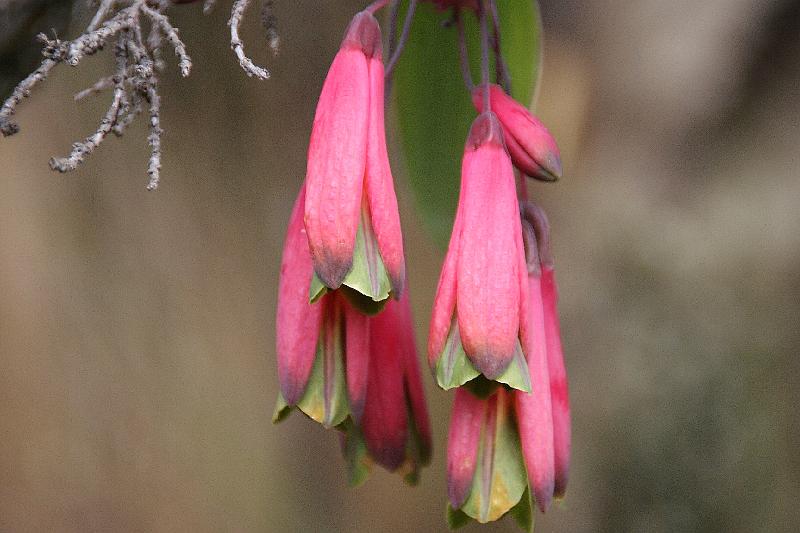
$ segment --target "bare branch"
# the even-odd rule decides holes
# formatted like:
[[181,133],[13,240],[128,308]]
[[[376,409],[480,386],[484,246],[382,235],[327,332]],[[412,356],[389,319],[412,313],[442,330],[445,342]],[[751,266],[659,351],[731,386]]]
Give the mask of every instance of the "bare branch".
[[264,80],[270,77],[269,71],[261,67],[254,64],[245,54],[242,41],[239,36],[239,28],[244,12],[249,4],[250,0],[235,0],[232,7],[231,16],[229,21],[231,37],[231,48],[237,57],[242,68],[248,76],[254,76],[260,79]]
[[154,190],[158,187],[160,179],[161,157],[161,146],[160,142],[163,131],[160,126],[160,98],[156,89],[155,79],[153,83],[148,87],[147,96],[150,106],[150,133],[148,136],[148,141],[151,147],[151,154],[148,167],[148,172],[150,179],[146,190]]
[[91,32],[97,29],[100,24],[107,16],[109,12],[116,2],[116,0],[102,0],[97,8],[97,10],[92,20],[87,28],[86,32]]
[[168,18],[161,13],[143,4],[142,11],[150,17],[154,25],[160,28],[162,34],[175,49],[175,53],[179,59],[179,66],[182,76],[186,77],[190,74],[192,63],[184,44],[181,40],[178,34],[178,30],[169,22]]
[[62,173],[73,170],[91,154],[108,135],[116,121],[123,102],[127,102],[124,85],[127,66],[127,57],[125,43],[125,34],[119,36],[115,52],[117,60],[117,73],[112,77],[115,89],[112,102],[96,131],[82,142],[74,142],[71,154],[64,158],[51,158],[49,167]]
[[45,80],[53,67],[64,60],[67,44],[57,39],[51,41],[43,34],[38,34],[38,39],[46,45],[42,52],[45,58],[36,70],[18,84],[0,108],[0,132],[4,136],[9,136],[19,132],[19,126],[9,118],[14,114],[18,104],[25,98],[29,96],[32,89],[39,83]]

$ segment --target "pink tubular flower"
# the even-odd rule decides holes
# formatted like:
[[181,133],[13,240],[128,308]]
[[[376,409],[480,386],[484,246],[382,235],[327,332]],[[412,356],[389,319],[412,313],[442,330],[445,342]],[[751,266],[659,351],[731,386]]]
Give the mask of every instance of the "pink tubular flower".
[[[558,292],[554,270],[554,263],[550,245],[550,231],[548,219],[542,208],[531,202],[523,202],[521,208],[523,219],[534,231],[539,268],[544,332],[552,409],[554,464],[554,496],[561,499],[565,494],[569,471],[571,440],[571,420],[567,379],[561,340],[560,325],[557,308]],[[538,270],[534,269],[531,278],[536,276]]]
[[[545,181],[554,181],[561,177],[562,171],[560,152],[554,138],[540,121],[530,113],[528,109],[509,96],[499,85],[491,84],[490,88],[491,108],[498,118],[502,126],[507,148],[515,166],[524,174]],[[480,113],[483,109],[483,97],[484,85],[474,88],[472,95],[473,103]]]
[[527,531],[532,527],[532,504],[528,480],[520,444],[520,438],[515,422],[514,393],[503,387],[497,387],[488,397],[479,397],[465,387],[456,389],[448,441],[447,477],[448,481],[448,517],[451,527],[458,527],[472,519],[482,523],[497,520],[509,512]]
[[349,288],[348,294],[359,293],[377,303],[388,298],[390,293],[399,299],[405,279],[404,257],[398,209],[387,152],[384,125],[384,69],[382,58],[380,26],[373,16],[365,11],[356,15],[348,28],[340,49],[331,66],[321,92],[312,130],[308,155],[304,220],[315,274],[324,286],[332,290],[345,286]]
[[566,379],[558,321],[552,259],[549,242],[549,228],[545,214],[539,207],[529,202],[522,202],[521,209],[527,276],[527,306],[524,318],[527,324],[521,335],[530,374],[531,391],[513,390],[502,386],[491,388],[462,387],[457,389],[448,441],[448,476],[449,520],[456,526],[472,519],[482,522],[496,520],[508,512],[527,530],[533,502],[545,513],[554,497],[563,497],[568,476],[570,445],[570,417]]
[[374,461],[391,471],[400,469],[406,472],[409,480],[414,482],[418,466],[429,463],[431,444],[431,433],[419,369],[409,301],[406,293],[399,302],[390,301],[381,313],[369,319],[369,338],[370,346],[368,375],[366,389],[366,401],[360,426],[367,450]]
[[392,471],[400,469],[409,481],[415,481],[419,468],[429,462],[431,443],[430,427],[419,371],[407,292],[399,301],[390,301],[379,315],[370,317],[356,310],[343,295],[336,291],[321,295],[314,304],[308,301],[314,271],[302,218],[306,201],[307,187],[303,186],[297,199],[290,220],[282,260],[277,313],[277,348],[280,394],[274,418],[276,422],[282,420],[294,407],[326,427],[337,427],[347,433],[345,450],[354,484],[364,480],[371,464],[375,462]]
[[500,124],[493,113],[482,113],[473,124],[467,141],[462,167],[462,183],[453,231],[438,286],[431,323],[428,349],[429,361],[440,385],[446,389],[461,385],[483,374],[487,378],[524,390],[531,389],[519,335],[527,326],[521,317],[525,316],[527,285],[524,253],[514,174],[510,159],[505,149]]

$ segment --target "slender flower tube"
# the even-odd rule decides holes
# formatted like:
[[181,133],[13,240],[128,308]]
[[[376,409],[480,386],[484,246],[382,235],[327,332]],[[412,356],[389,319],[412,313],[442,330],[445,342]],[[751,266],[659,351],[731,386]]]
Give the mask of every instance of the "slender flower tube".
[[336,427],[344,432],[344,452],[349,465],[351,481],[356,484],[365,480],[372,464],[376,463],[392,471],[400,471],[409,482],[415,483],[420,467],[430,462],[431,433],[418,364],[408,296],[405,291],[400,301],[390,301],[379,315],[370,317],[360,312],[338,290],[324,294],[313,304],[309,301],[313,272],[311,255],[302,218],[306,200],[307,186],[301,190],[292,212],[284,250],[279,287],[277,317],[277,347],[280,393],[273,420],[279,423],[294,407],[327,428]]
[[369,319],[370,354],[365,406],[360,425],[368,453],[379,464],[391,471],[402,470],[410,481],[415,481],[419,466],[429,463],[431,446],[431,432],[419,369],[408,297],[405,293],[400,302],[390,301],[381,313]]
[[334,290],[344,286],[352,301],[367,311],[376,312],[381,306],[370,306],[368,302],[382,302],[392,295],[399,299],[405,279],[405,265],[398,209],[385,139],[384,114],[384,73],[380,28],[374,16],[365,11],[356,15],[349,25],[340,49],[333,61],[320,94],[312,130],[308,155],[304,218],[314,271],[318,280],[312,297],[319,297],[326,289]]
[[518,427],[528,476],[536,503],[542,512],[547,510],[552,500],[554,489],[554,457],[553,412],[551,402],[550,379],[548,368],[545,325],[541,286],[541,275],[534,271],[528,274],[529,299],[528,316],[529,329],[525,339],[526,353],[533,390],[529,393],[518,391],[515,396]]
[[[506,145],[514,164],[522,173],[543,181],[554,181],[561,177],[562,167],[559,149],[553,137],[543,124],[529,112],[529,110],[511,97],[498,85],[490,84],[490,93],[492,110],[497,116],[502,126]],[[485,86],[477,86],[472,93],[473,104],[480,113],[483,109],[483,94]]]
[[568,386],[561,339],[560,324],[557,307],[558,293],[550,242],[550,228],[548,219],[542,208],[531,202],[523,202],[521,207],[524,223],[530,225],[535,232],[541,276],[540,280],[549,381],[549,388],[551,395],[553,430],[555,487],[553,495],[557,498],[564,498],[568,479],[571,448],[571,421]]
[[520,339],[525,329],[527,283],[521,225],[512,164],[504,146],[501,126],[493,113],[482,113],[473,124],[467,141],[462,167],[462,183],[454,227],[438,286],[431,323],[428,348],[429,362],[440,386],[447,389],[462,385],[482,375],[489,380],[501,382],[522,390],[530,390],[528,372]]

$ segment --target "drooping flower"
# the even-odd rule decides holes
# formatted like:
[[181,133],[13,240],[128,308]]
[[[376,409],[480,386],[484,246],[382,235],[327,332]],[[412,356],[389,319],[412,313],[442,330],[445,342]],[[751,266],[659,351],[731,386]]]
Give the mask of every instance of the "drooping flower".
[[307,188],[303,186],[291,214],[282,260],[277,313],[277,348],[280,394],[274,416],[276,423],[286,417],[294,407],[327,428],[335,427],[346,433],[344,451],[350,466],[351,481],[358,484],[365,479],[371,464],[377,463],[391,471],[401,471],[410,482],[415,481],[420,467],[429,461],[431,445],[430,428],[418,364],[407,291],[399,301],[390,301],[381,313],[373,317],[360,313],[339,290],[323,294],[313,303],[308,300],[314,271],[303,219]]
[[382,60],[381,33],[377,20],[365,10],[353,18],[325,80],[317,107],[309,146],[306,181],[306,200],[304,217],[314,270],[317,280],[315,297],[326,289],[336,290],[342,287],[354,303],[371,312],[380,310],[370,302],[382,302],[392,295],[399,299],[405,279],[404,256],[398,209],[386,145],[384,121],[384,68]]
[[526,200],[520,205],[527,272],[527,308],[523,318],[527,324],[521,336],[530,375],[531,390],[527,392],[501,386],[493,389],[457,388],[448,442],[448,516],[452,526],[458,526],[470,520],[484,522],[496,520],[508,513],[525,529],[531,529],[533,503],[544,513],[554,497],[563,497],[568,476],[570,445],[570,418],[566,378],[559,331],[548,221],[541,208]]
[[[561,177],[562,167],[559,149],[553,137],[544,125],[525,107],[510,96],[498,85],[490,84],[491,109],[497,116],[502,126],[506,145],[514,164],[522,173],[544,181],[554,181]],[[485,86],[477,86],[472,93],[473,104],[480,113],[483,109],[483,94]]]
[[515,420],[514,393],[504,387],[498,387],[487,397],[479,397],[465,387],[456,389],[448,441],[447,479],[448,483],[448,522],[453,529],[473,520],[483,523],[497,520],[509,513],[526,531],[532,528],[533,509],[530,489],[520,441],[520,436]]
[[558,292],[555,276],[553,256],[551,250],[549,221],[543,209],[531,201],[520,204],[524,227],[529,226],[534,231],[536,256],[539,268],[533,268],[530,277],[534,278],[539,275],[545,341],[552,411],[554,466],[554,496],[560,499],[564,496],[568,479],[571,448],[571,421],[567,377],[563,353],[557,304]]
[[360,445],[363,438],[363,456],[349,456],[352,480],[357,483],[361,477],[360,472],[373,461],[390,471],[401,471],[409,482],[416,482],[419,467],[429,463],[431,448],[431,432],[419,368],[408,295],[406,291],[400,301],[390,301],[381,313],[369,318],[369,362],[367,372],[364,409],[360,420],[358,432],[347,434],[346,448]]
[[462,385],[482,375],[489,380],[501,382],[522,390],[531,390],[521,337],[525,329],[527,281],[521,225],[512,164],[504,146],[500,124],[493,113],[482,113],[473,123],[466,145],[462,166],[462,183],[453,231],[438,286],[431,323],[428,350],[429,362],[440,386],[447,389]]

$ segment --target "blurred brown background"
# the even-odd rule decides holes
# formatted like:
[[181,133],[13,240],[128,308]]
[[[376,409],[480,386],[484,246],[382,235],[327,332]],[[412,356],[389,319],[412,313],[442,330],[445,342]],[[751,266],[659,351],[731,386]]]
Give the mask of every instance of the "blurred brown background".
[[[269,422],[277,387],[274,357],[274,311],[281,246],[289,211],[305,169],[305,154],[316,97],[347,21],[365,1],[276,1],[283,45],[278,59],[268,57],[254,8],[243,36],[250,53],[272,69],[273,79],[261,83],[243,75],[228,47],[226,1],[205,18],[196,4],[171,10],[196,65],[189,79],[179,79],[173,64],[162,78],[163,182],[156,194],[145,191],[147,156],[144,121],[139,119],[122,139],[109,139],[75,174],[54,175],[46,164],[96,127],[108,95],[75,104],[71,95],[91,84],[112,65],[107,51],[74,69],[62,65],[19,109],[20,135],[0,140],[0,531],[42,531],[444,531],[445,443],[451,395],[438,391],[424,373],[435,432],[435,458],[416,489],[379,470],[362,488],[348,489],[335,435],[296,415],[277,428]],[[561,312],[574,415],[574,465],[567,500],[537,521],[538,531],[739,531],[790,532],[800,520],[799,388],[800,229],[800,2],[746,0],[589,2],[542,0],[546,34],[544,83],[537,110],[562,145],[566,177],[556,185],[533,184],[531,189],[551,215],[561,293]],[[427,337],[427,321],[442,255],[418,222],[396,150],[393,159],[401,202],[420,348]],[[78,34],[88,14],[77,8],[67,37]],[[468,531],[515,531],[515,525],[502,523]]]

